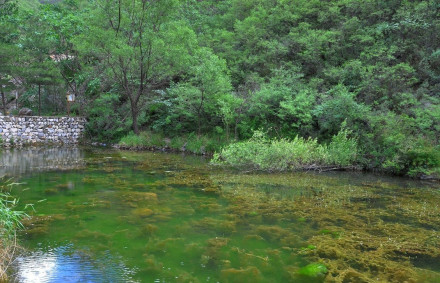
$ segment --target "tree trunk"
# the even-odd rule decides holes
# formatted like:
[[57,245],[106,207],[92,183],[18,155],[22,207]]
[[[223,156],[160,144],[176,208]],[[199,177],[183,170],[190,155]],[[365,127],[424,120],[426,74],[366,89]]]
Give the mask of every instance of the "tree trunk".
[[38,84],[38,104],[39,102],[38,109],[38,116],[41,116],[41,84]]
[[5,94],[3,90],[3,86],[1,84],[0,86],[2,98],[3,110],[3,115],[7,116],[5,115],[7,115],[6,110],[6,101]]
[[234,132],[234,137],[237,142],[238,139],[238,128],[239,120],[237,119],[235,119]]
[[138,135],[139,135],[138,118],[138,106],[134,103],[132,101],[131,105],[132,121],[132,128],[135,134]]
[[200,104],[197,110],[198,124],[198,137],[202,136],[201,135],[201,117],[204,100],[204,92],[202,89],[201,94],[201,99]]
[[201,114],[199,111],[197,115],[198,119],[198,137],[202,136],[201,135]]

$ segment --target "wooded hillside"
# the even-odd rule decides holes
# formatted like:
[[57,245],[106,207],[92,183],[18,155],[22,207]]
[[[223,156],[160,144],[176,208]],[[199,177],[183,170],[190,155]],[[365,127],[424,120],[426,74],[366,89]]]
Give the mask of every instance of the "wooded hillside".
[[[376,168],[415,175],[435,173],[440,165],[440,4],[437,0],[420,1],[346,0],[332,1],[300,0],[226,0],[222,1],[170,0],[106,0],[86,1],[68,0],[55,3],[0,0],[0,75],[3,104],[1,112],[14,113],[13,105],[32,108],[37,113],[54,115],[66,112],[65,94],[69,91],[77,96],[70,109],[74,114],[87,116],[89,123],[89,136],[95,140],[116,141],[130,132],[150,131],[170,137],[186,135],[205,135],[215,140],[246,140],[257,130],[262,130],[270,138],[317,138],[319,143],[326,144],[344,128],[357,141],[361,153],[357,162],[366,168]],[[22,89],[17,104],[12,94],[17,87]],[[65,56],[56,61],[53,56]],[[22,82],[18,87],[13,79]]]

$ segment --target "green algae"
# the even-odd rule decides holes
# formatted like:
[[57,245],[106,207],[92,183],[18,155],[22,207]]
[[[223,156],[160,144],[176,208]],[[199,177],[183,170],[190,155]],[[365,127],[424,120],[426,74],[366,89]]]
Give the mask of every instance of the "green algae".
[[148,208],[139,208],[132,210],[132,214],[136,216],[144,218],[144,217],[148,217],[154,214],[154,211]]
[[313,278],[319,278],[319,277],[323,278],[326,274],[328,271],[327,267],[324,264],[320,263],[312,263],[298,270],[298,275]]
[[[440,279],[440,239],[439,190],[410,181],[400,184],[398,180],[346,174],[322,175],[303,173],[275,174],[258,173],[244,174],[211,168],[196,158],[151,153],[103,152],[95,151],[87,160],[88,168],[80,171],[65,171],[62,175],[47,173],[24,178],[30,190],[24,191],[21,197],[22,204],[33,203],[39,214],[64,216],[55,220],[35,218],[33,224],[29,225],[27,245],[32,249],[48,243],[53,244],[70,241],[79,249],[89,250],[95,258],[103,257],[107,251],[121,257],[126,265],[132,267],[134,281],[199,282],[213,281],[228,282],[435,282]],[[63,190],[52,183],[48,186],[44,179],[53,180],[62,185],[69,184],[72,189]],[[55,188],[54,194],[45,192],[48,188]],[[48,201],[36,203],[44,197]]]

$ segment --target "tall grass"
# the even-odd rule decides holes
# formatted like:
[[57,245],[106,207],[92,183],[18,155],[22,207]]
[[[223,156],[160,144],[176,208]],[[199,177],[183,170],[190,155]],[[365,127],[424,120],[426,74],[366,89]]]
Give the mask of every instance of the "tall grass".
[[260,131],[256,131],[250,140],[241,142],[230,144],[214,155],[212,164],[233,166],[272,171],[279,171],[303,169],[318,169],[327,166],[333,166],[337,168],[353,165],[356,160],[358,153],[358,148],[356,140],[348,137],[349,131],[344,129],[334,136],[328,145],[318,143],[316,139],[305,139],[297,136],[293,140],[285,139],[269,139]]
[[7,276],[6,272],[10,263],[13,259],[17,247],[16,240],[16,232],[24,227],[21,222],[23,218],[28,216],[25,212],[15,210],[18,200],[10,195],[9,192],[10,188],[15,184],[11,182],[11,179],[7,180],[3,178],[0,178],[0,254],[0,281],[7,281]]

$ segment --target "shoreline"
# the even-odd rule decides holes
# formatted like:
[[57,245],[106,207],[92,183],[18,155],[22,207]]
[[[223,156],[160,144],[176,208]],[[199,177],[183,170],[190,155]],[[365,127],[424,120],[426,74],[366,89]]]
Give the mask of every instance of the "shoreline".
[[[397,174],[377,169],[366,169],[358,165],[353,165],[340,167],[336,166],[318,166],[312,165],[304,166],[301,168],[290,170],[269,170],[257,169],[245,170],[239,167],[224,165],[230,168],[235,168],[240,171],[244,173],[257,172],[266,172],[270,173],[279,172],[305,172],[312,171],[320,173],[328,172],[333,171],[350,172],[348,171],[370,173],[387,175],[388,176],[397,177],[422,181],[435,182],[440,182],[440,176],[425,175],[421,175],[416,177],[412,177],[407,175]],[[130,146],[117,144],[109,145],[101,145],[97,144],[92,146],[97,146],[110,147],[117,150],[138,151],[144,151],[168,153],[180,153],[201,156],[208,158],[212,158],[215,154],[213,152],[209,152],[201,153],[193,152],[186,150],[177,149],[169,147],[151,146]],[[220,164],[215,166],[221,166]]]
[[[84,143],[72,144],[32,144],[18,146],[6,147],[0,145],[0,150],[22,149],[29,148],[35,149],[42,148],[50,148],[65,147],[69,148],[82,147],[94,147],[109,148],[117,150],[136,151],[144,151],[182,154],[186,154],[204,157],[210,159],[214,156],[214,152],[205,151],[203,152],[194,152],[186,149],[178,148],[173,148],[169,146],[130,146],[122,144],[107,144],[94,142],[88,143]],[[266,172],[270,173],[279,172],[303,172],[312,171],[320,173],[333,171],[350,172],[348,171],[381,174],[396,177],[432,182],[440,182],[440,176],[421,174],[415,177],[408,176],[408,175],[392,173],[384,170],[374,169],[367,169],[357,165],[341,166],[343,167],[328,165],[321,166],[317,165],[307,165],[300,168],[284,170],[272,170],[254,169],[246,170],[239,166],[223,165],[229,168],[234,168],[244,173],[255,172]],[[215,165],[218,166],[223,166],[221,165]]]

